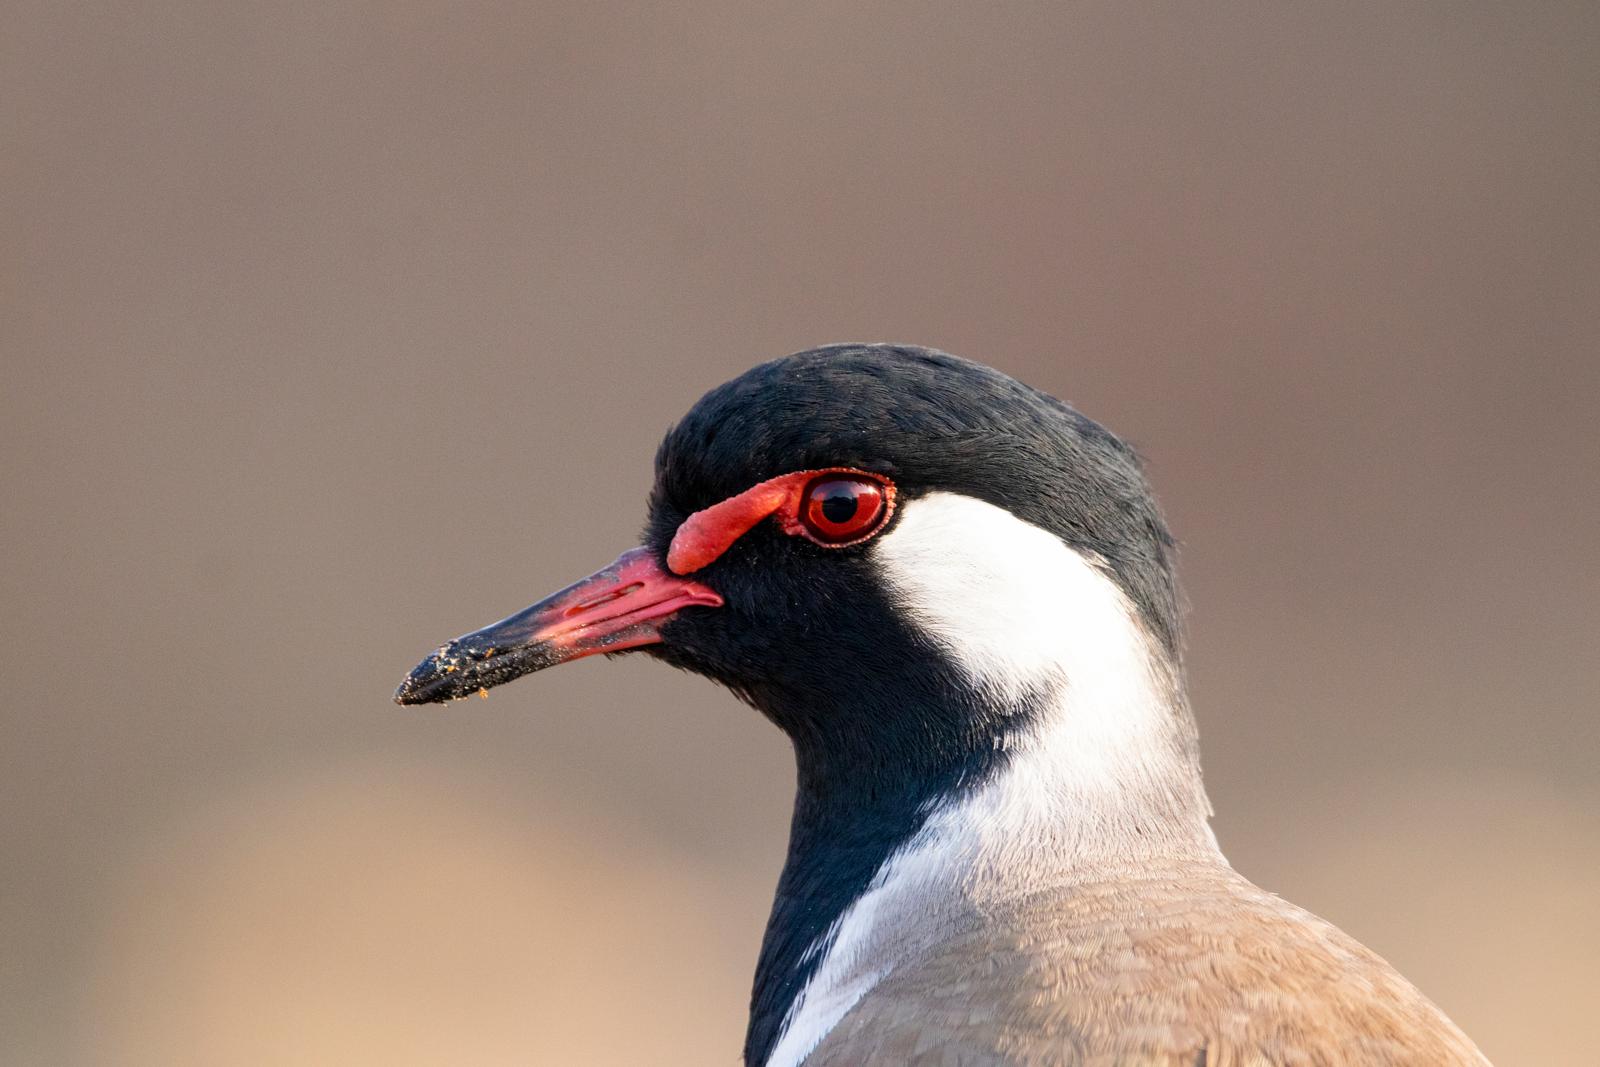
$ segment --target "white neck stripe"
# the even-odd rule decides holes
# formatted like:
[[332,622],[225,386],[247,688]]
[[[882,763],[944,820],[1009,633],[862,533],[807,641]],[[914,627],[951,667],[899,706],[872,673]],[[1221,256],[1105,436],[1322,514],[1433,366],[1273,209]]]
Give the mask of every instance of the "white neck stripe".
[[1001,707],[1013,707],[1027,695],[1054,693],[1037,722],[994,739],[1011,753],[1001,773],[973,793],[937,807],[921,830],[885,861],[871,884],[810,951],[823,953],[822,961],[791,1005],[766,1067],[796,1067],[885,975],[914,954],[937,944],[972,906],[1080,878],[1105,864],[1165,856],[1220,856],[1206,821],[1211,811],[1201,786],[1193,730],[1176,673],[1119,587],[1091,560],[1052,534],[984,501],[939,492],[906,503],[895,528],[873,544],[872,559],[897,607]]

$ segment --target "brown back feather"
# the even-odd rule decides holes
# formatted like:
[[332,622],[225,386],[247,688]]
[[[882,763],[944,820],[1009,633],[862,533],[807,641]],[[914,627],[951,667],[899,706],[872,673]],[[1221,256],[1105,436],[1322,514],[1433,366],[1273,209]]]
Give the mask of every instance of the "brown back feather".
[[901,965],[855,1005],[806,1061],[807,1067],[858,1067],[865,1064],[1037,1065],[1041,1067],[1339,1067],[1358,1064],[1373,1067],[1487,1067],[1487,1060],[1443,1014],[1385,961],[1331,925],[1260,889],[1219,863],[1178,864],[1157,872],[1106,872],[1102,879],[987,908],[966,928],[923,957]]

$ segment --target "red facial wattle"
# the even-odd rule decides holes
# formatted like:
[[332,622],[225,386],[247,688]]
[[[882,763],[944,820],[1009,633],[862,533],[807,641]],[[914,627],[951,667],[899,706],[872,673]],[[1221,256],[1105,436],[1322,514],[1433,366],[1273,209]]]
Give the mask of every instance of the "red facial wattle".
[[[681,575],[695,572],[715,561],[741,537],[769,515],[776,518],[785,534],[804,537],[824,547],[841,548],[862,542],[880,530],[892,513],[896,495],[893,483],[885,477],[852,468],[827,468],[794,472],[763,481],[745,491],[690,516],[680,526],[668,551],[667,562],[671,572]],[[855,509],[845,512],[837,503],[846,497],[854,501]]]

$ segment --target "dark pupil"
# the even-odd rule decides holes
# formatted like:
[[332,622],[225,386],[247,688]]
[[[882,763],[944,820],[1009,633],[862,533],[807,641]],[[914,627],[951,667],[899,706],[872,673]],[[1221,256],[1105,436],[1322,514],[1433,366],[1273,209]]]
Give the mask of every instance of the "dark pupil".
[[857,509],[857,496],[848,492],[841,492],[826,497],[822,502],[821,507],[822,514],[827,521],[836,524],[844,524],[854,517]]

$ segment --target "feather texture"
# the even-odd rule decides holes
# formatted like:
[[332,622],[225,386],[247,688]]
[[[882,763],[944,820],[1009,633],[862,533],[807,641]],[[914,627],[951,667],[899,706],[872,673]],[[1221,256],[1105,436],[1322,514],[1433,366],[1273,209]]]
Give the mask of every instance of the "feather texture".
[[1037,1065],[1041,1067],[1225,1067],[1249,1065],[1264,1067],[1450,1067],[1488,1064],[1469,1040],[1431,1003],[1387,963],[1330,924],[1254,886],[1220,862],[1189,862],[1165,867],[1101,868],[1091,879],[984,908],[922,957],[906,961],[847,1013],[804,1062],[809,1067],[844,1067],[865,1064]]

